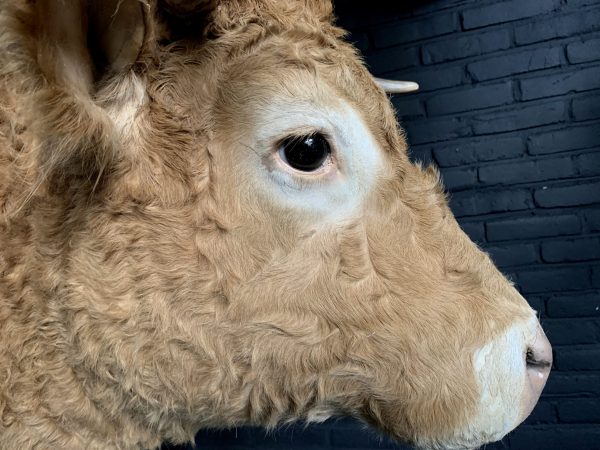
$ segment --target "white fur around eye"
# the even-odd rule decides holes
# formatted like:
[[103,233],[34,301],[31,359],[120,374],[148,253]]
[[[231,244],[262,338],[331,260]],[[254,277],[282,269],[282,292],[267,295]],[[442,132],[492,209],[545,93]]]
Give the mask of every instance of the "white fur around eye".
[[298,129],[322,132],[327,135],[332,149],[331,163],[314,174],[300,174],[283,166],[284,162],[263,165],[263,170],[254,175],[261,178],[258,183],[270,200],[282,206],[304,213],[316,213],[326,221],[349,218],[359,213],[365,198],[371,191],[383,167],[383,157],[381,151],[364,122],[350,105],[340,101],[336,108],[317,105],[306,105],[286,114],[275,114],[276,107],[265,113],[261,121],[267,127],[259,132],[256,140],[258,148],[269,148],[275,136],[285,135],[286,132],[292,134]]

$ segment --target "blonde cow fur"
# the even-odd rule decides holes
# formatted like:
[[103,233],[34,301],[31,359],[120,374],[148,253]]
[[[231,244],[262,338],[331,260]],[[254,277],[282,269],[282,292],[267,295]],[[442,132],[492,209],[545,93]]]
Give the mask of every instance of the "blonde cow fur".
[[[295,420],[320,421],[337,414],[351,414],[396,438],[427,448],[470,449],[505,435],[529,414],[548,375],[549,349],[532,310],[484,254],[460,230],[447,205],[436,171],[409,163],[406,143],[388,100],[333,22],[328,0],[116,1],[0,0],[0,449],[154,449],[163,442],[189,442],[200,427],[271,426]],[[280,152],[288,137],[323,136],[331,147],[325,162],[315,171],[295,170]]]

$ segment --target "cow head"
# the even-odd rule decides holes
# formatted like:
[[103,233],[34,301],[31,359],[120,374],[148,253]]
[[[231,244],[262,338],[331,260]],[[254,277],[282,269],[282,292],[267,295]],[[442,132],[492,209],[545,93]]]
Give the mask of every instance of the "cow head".
[[436,170],[409,162],[406,142],[386,94],[367,71],[354,48],[343,40],[344,32],[332,24],[332,4],[323,0],[224,0],[220,2],[75,2],[77,7],[64,13],[60,1],[39,1],[32,19],[37,37],[30,42],[32,59],[40,73],[15,89],[14,106],[29,128],[24,151],[35,156],[38,177],[29,216],[37,246],[40,283],[49,297],[49,314],[62,327],[57,335],[67,363],[83,382],[87,397],[129,428],[150,430],[157,439],[186,440],[201,426],[274,425],[296,419],[318,421],[339,413],[357,416],[395,437],[426,448],[471,448],[502,437],[529,415],[547,378],[552,355],[534,311],[480,249],[461,230],[449,209]]

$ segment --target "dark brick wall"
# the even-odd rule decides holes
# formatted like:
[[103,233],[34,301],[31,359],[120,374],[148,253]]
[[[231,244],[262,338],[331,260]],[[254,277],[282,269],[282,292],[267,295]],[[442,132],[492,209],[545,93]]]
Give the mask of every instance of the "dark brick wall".
[[[417,81],[422,86],[419,93],[391,99],[407,132],[413,158],[438,165],[451,198],[451,207],[466,232],[483,247],[537,309],[555,352],[555,366],[542,399],[527,423],[488,449],[539,450],[600,450],[600,0],[461,0],[397,1],[393,7],[376,0],[370,2],[339,0],[336,5],[341,24],[352,31],[351,39],[362,51],[374,75]],[[200,448],[241,449],[353,449],[400,448],[366,431],[349,419],[317,426],[295,426],[266,437],[262,430],[242,428],[235,431],[203,432],[196,437]]]

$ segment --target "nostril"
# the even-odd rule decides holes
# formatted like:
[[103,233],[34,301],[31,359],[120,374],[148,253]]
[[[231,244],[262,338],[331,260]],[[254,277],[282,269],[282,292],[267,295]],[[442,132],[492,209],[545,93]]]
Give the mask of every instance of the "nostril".
[[543,372],[549,371],[552,364],[552,348],[539,323],[538,325],[536,334],[532,342],[527,347],[525,356],[526,364],[528,369],[536,369]]
[[541,369],[549,368],[551,366],[551,362],[550,358],[547,358],[546,355],[542,355],[537,352],[532,348],[528,348],[526,352],[526,364],[528,368],[532,368]]

